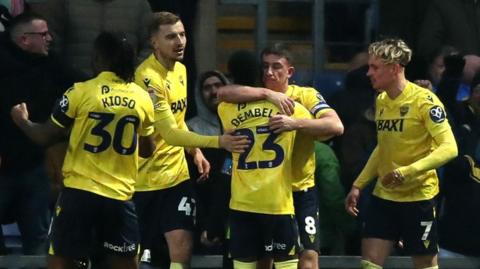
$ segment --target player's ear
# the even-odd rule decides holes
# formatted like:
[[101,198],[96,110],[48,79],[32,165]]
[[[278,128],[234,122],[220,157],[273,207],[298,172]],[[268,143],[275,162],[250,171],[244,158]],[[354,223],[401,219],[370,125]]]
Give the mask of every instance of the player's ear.
[[289,66],[287,70],[288,79],[289,77],[290,79],[291,75],[292,77],[295,71],[295,68],[293,66]]

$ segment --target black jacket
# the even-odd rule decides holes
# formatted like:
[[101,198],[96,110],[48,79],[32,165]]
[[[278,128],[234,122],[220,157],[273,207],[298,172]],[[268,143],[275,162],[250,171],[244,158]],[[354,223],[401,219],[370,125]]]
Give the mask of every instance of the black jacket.
[[47,120],[55,102],[68,87],[72,86],[74,81],[81,78],[75,73],[64,67],[52,55],[44,56],[32,54],[24,51],[11,41],[6,34],[1,34],[0,39],[0,153],[2,160],[0,168],[0,174],[14,175],[29,171],[43,162],[43,148],[33,143],[11,120],[10,111],[12,106],[25,101],[29,110],[30,119],[35,122],[43,122]]

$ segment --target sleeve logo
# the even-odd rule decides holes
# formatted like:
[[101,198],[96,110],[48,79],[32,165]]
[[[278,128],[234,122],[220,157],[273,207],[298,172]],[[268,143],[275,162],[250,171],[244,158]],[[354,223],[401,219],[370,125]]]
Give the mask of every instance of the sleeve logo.
[[68,97],[65,95],[63,95],[61,99],[59,101],[59,106],[62,112],[65,113],[68,111],[69,103]]
[[446,114],[444,110],[439,106],[435,106],[431,108],[429,112],[431,120],[436,123],[440,123],[444,121],[446,117]]
[[317,93],[316,96],[320,102],[325,102],[324,98],[323,97],[320,93]]
[[149,87],[151,80],[148,78],[144,78],[144,80],[143,81],[146,87]]

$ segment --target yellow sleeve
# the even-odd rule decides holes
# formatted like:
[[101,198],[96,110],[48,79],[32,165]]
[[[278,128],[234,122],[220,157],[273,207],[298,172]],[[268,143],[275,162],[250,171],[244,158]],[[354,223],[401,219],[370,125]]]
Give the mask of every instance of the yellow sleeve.
[[397,169],[400,173],[406,180],[420,173],[433,169],[437,168],[441,166],[458,155],[458,151],[456,142],[453,134],[451,130],[450,130],[440,133],[433,137],[435,143],[439,146],[428,155],[407,166],[401,167]]
[[302,101],[302,105],[308,109],[313,116],[313,117],[317,119],[321,118],[323,114],[333,109],[327,104],[327,103],[321,94],[316,89],[308,87],[304,87],[302,92],[303,96]]
[[207,136],[199,135],[193,132],[188,131],[186,124],[182,124],[186,126],[178,126],[174,117],[172,113],[167,104],[167,109],[155,109],[155,129],[156,133],[160,135],[168,144],[176,146],[189,147],[212,148],[219,148],[219,136]]
[[151,100],[147,95],[145,98],[145,117],[143,121],[142,122],[142,126],[139,133],[142,136],[148,136],[154,133],[154,124],[155,120],[154,119],[154,113],[153,104]]
[[369,158],[367,163],[363,169],[360,174],[354,182],[353,185],[354,186],[360,189],[363,189],[370,182],[378,176],[378,162],[379,164],[378,155],[378,145],[377,145],[372,153]]

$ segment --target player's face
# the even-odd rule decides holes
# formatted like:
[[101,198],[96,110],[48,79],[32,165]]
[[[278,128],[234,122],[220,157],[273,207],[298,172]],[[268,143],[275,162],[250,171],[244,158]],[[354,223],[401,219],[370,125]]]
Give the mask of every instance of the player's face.
[[272,90],[277,91],[285,91],[288,86],[288,82],[289,78],[293,75],[294,69],[290,64],[286,58],[278,55],[272,54],[267,54],[262,56],[262,66],[263,82],[265,87]]
[[376,57],[371,55],[368,62],[369,67],[367,75],[370,79],[373,88],[378,91],[382,91],[390,88],[390,86],[394,83],[396,76],[395,68],[394,64],[387,64],[383,63],[380,59]]
[[33,20],[30,27],[23,33],[22,40],[23,46],[25,50],[33,54],[48,55],[51,41],[52,43],[52,37],[49,31],[47,24],[44,20]]
[[186,36],[183,24],[180,20],[174,24],[168,25],[160,25],[159,30],[152,38],[152,44],[155,51],[157,55],[168,61],[178,61],[182,60],[184,56],[184,52],[186,44]]
[[430,78],[432,81],[433,85],[437,85],[439,83],[443,73],[445,70],[444,59],[445,58],[441,55],[435,58],[433,62],[430,66],[428,71],[429,73]]
[[217,97],[218,88],[224,85],[221,80],[217,77],[215,76],[211,76],[204,81],[202,87],[202,95],[205,105],[212,111],[216,111],[219,101]]

